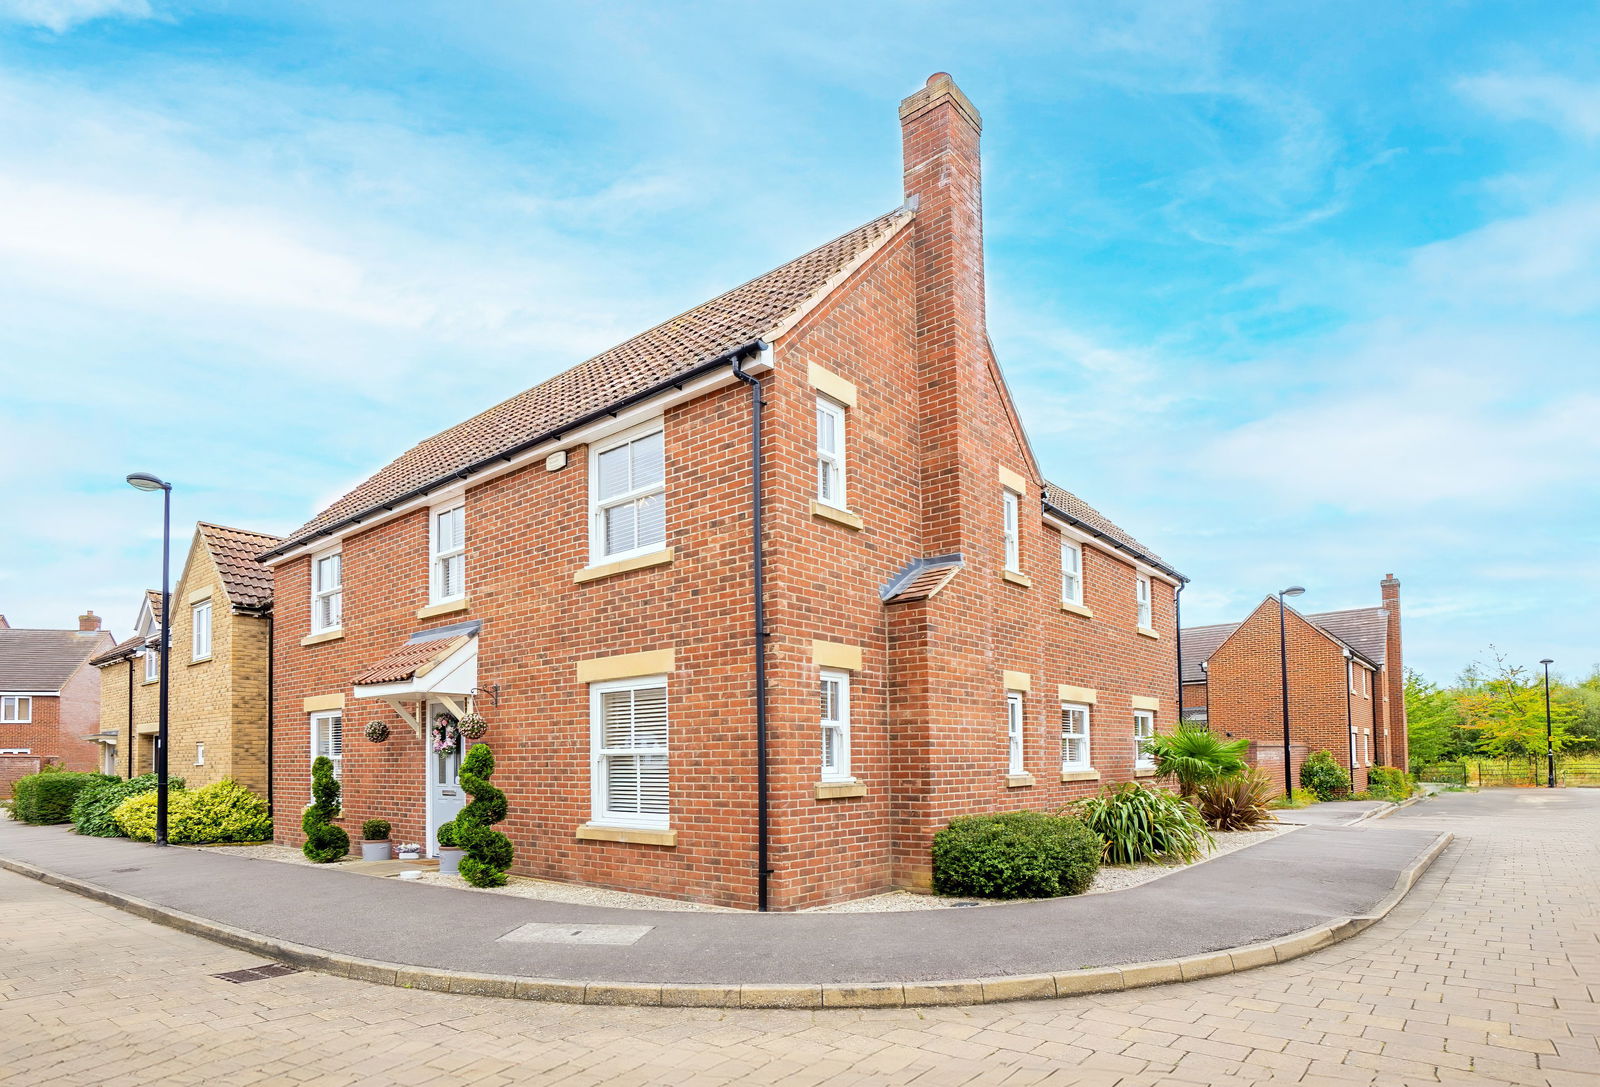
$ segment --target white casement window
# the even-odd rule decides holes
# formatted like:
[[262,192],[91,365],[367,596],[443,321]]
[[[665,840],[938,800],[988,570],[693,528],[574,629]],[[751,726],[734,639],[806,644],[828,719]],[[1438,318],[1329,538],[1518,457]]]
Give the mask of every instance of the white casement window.
[[1024,774],[1024,705],[1022,692],[1007,692],[1008,774]]
[[817,444],[817,500],[838,509],[846,509],[845,482],[845,409],[837,403],[824,397],[818,397],[816,404]]
[[1145,743],[1155,736],[1154,713],[1150,711],[1133,711],[1135,755],[1135,767],[1146,768],[1154,766],[1154,759],[1145,749]]
[[1005,490],[1003,496],[1005,569],[1014,572],[1020,572],[1020,539],[1019,534],[1020,496],[1013,491]]
[[1137,622],[1141,628],[1152,629],[1152,608],[1151,581],[1149,577],[1142,574],[1137,574],[1136,581]]
[[1083,602],[1083,589],[1082,566],[1083,558],[1081,545],[1074,540],[1063,539],[1061,545],[1061,558],[1062,580],[1061,588],[1062,602],[1081,606]]
[[25,696],[6,695],[0,697],[0,723],[9,724],[31,723],[31,697]]
[[820,679],[821,771],[821,781],[851,781],[850,750],[850,693],[848,672],[823,670]]
[[1372,695],[1372,685],[1373,673],[1364,668],[1360,670],[1363,678],[1364,696],[1370,698]]
[[1362,766],[1370,766],[1372,758],[1371,753],[1371,737],[1370,730],[1362,730]]
[[192,659],[197,661],[210,657],[212,653],[212,601],[206,600],[192,605]]
[[1089,732],[1090,722],[1090,707],[1083,704],[1063,703],[1061,709],[1062,771],[1088,770],[1092,768]]
[[342,554],[339,550],[312,558],[312,612],[311,629],[316,632],[339,629],[342,625]]
[[195,761],[194,766],[205,766],[205,747],[204,743],[196,743],[196,750]]
[[669,815],[669,764],[667,680],[662,676],[591,684],[591,707],[593,767],[592,774],[592,818],[596,824],[626,827],[667,828]]
[[598,562],[660,550],[666,540],[664,436],[659,423],[652,423],[596,448],[591,473],[592,561]]
[[159,653],[154,647],[145,647],[142,652],[144,668],[143,667],[144,682],[149,683],[156,682],[159,678]]
[[447,507],[433,509],[431,519],[430,602],[436,603],[460,599],[466,595],[465,580],[464,502]]
[[310,715],[311,758],[326,757],[332,762],[334,777],[342,777],[342,709]]

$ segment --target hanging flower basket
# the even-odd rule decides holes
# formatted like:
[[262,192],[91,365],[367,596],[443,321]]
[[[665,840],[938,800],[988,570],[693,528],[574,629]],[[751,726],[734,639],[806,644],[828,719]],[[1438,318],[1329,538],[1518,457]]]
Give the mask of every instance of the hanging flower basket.
[[430,728],[432,748],[435,752],[445,752],[455,749],[459,742],[460,730],[456,718],[449,714],[441,713],[435,717]]
[[365,726],[365,736],[368,741],[375,743],[384,743],[390,736],[390,727],[386,722],[379,720],[373,720]]
[[457,724],[457,728],[461,736],[469,740],[476,740],[480,738],[486,733],[488,725],[484,718],[474,710],[470,710]]

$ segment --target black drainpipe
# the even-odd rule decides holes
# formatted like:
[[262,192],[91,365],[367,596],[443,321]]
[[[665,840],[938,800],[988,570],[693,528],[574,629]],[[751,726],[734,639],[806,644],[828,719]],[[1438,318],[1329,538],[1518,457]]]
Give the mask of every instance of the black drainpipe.
[[1347,711],[1347,733],[1349,752],[1349,764],[1352,789],[1355,792],[1356,762],[1356,745],[1353,724],[1351,681],[1355,673],[1356,663],[1353,657],[1347,657],[1346,695]]
[[[767,637],[764,591],[764,562],[762,516],[762,409],[764,405],[760,381],[743,370],[744,357],[740,355],[732,359],[733,374],[748,385],[751,393],[752,546],[752,581],[754,624],[757,785],[757,825],[758,911],[768,911],[769,883],[769,812],[766,645]],[[758,343],[757,350],[764,349],[766,345]]]
[[127,720],[126,724],[127,742],[127,756],[128,778],[132,778],[134,774],[134,665],[135,655],[130,655],[127,662]]
[[274,668],[275,646],[273,614],[269,611],[264,614],[267,625],[268,644],[267,648],[266,735],[266,756],[267,802],[269,819],[273,813],[274,779],[273,768],[274,728]]
[[[1177,667],[1177,699],[1174,729],[1184,721],[1183,655],[1181,641],[1181,596],[1184,586],[1184,582],[1179,582],[1174,592],[1175,626],[1174,636],[1176,645]],[[1209,728],[1209,719],[1206,726]]]

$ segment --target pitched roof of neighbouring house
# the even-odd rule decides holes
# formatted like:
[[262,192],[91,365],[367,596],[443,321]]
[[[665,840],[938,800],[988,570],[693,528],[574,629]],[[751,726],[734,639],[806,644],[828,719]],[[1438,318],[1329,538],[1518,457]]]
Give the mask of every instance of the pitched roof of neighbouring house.
[[1057,513],[1106,538],[1121,549],[1132,553],[1163,572],[1184,581],[1188,581],[1154,552],[1076,495],[1047,480],[1044,485],[1044,502]]
[[132,655],[144,645],[144,638],[136,634],[123,642],[118,643],[108,650],[91,658],[88,663],[94,666],[102,666],[122,660]]
[[0,627],[0,691],[58,691],[78,667],[104,647],[111,637],[107,631],[50,630]]
[[[282,542],[282,538],[262,533],[198,521],[197,529],[217,565],[222,582],[232,604],[236,607],[254,609],[269,605],[272,600],[272,576],[270,570],[257,561],[262,552]],[[160,609],[158,593],[152,611],[159,617]]]
[[158,590],[150,589],[146,591],[146,603],[150,610],[154,624],[160,625],[162,614],[162,593]]
[[444,481],[461,471],[569,427],[628,398],[674,381],[775,331],[813,299],[833,287],[839,277],[912,218],[913,210],[900,207],[778,268],[648,330],[414,446],[291,534],[283,544],[292,546],[423,488]]
[[[1302,615],[1305,619],[1341,643],[1380,667],[1384,665],[1387,627],[1387,611],[1380,607]],[[1183,628],[1180,632],[1180,651],[1182,659],[1182,683],[1206,682],[1207,675],[1201,666],[1242,623],[1224,623],[1197,627]]]

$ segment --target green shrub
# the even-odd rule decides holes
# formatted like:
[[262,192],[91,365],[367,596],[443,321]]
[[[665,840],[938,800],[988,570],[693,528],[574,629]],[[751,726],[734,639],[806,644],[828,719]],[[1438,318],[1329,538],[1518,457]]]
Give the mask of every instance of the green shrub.
[[442,825],[437,833],[440,845],[453,844],[467,851],[459,862],[459,873],[469,884],[479,887],[503,886],[514,855],[512,844],[504,834],[487,828],[507,817],[507,803],[504,793],[488,781],[494,770],[494,758],[488,745],[480,743],[469,748],[462,762],[459,776],[461,787],[474,798],[450,822]]
[[73,804],[82,791],[91,786],[117,780],[101,774],[64,771],[54,767],[48,767],[40,772],[22,777],[15,782],[13,788],[12,816],[22,822],[38,825],[70,823]]
[[1180,722],[1172,733],[1156,735],[1146,742],[1145,749],[1154,759],[1158,775],[1176,777],[1182,796],[1192,796],[1204,784],[1244,771],[1248,767],[1242,758],[1248,747],[1248,740],[1225,741],[1217,737],[1204,725],[1192,722]]
[[[224,780],[193,791],[169,789],[167,840],[173,844],[264,841],[271,837],[272,827],[265,800],[232,781]],[[113,817],[120,831],[129,838],[142,841],[154,841],[158,793],[152,789],[124,799],[114,811]]]
[[1316,797],[1306,789],[1294,790],[1290,795],[1279,794],[1271,802],[1269,806],[1273,809],[1281,810],[1305,808],[1316,802]]
[[1257,768],[1250,769],[1201,784],[1196,795],[1196,800],[1202,816],[1211,829],[1217,831],[1247,830],[1275,820],[1271,812],[1271,802],[1275,792],[1275,784],[1268,774]]
[[307,838],[302,850],[305,856],[316,863],[327,863],[343,859],[349,853],[349,840],[347,832],[331,823],[341,813],[339,780],[334,776],[331,759],[319,755],[313,762],[313,803],[307,807],[302,819],[302,828]]
[[959,817],[935,835],[932,848],[933,888],[938,894],[1004,898],[1040,898],[1079,894],[1088,889],[1098,869],[1104,842],[1076,818],[1031,811]]
[[1328,751],[1317,751],[1308,756],[1300,769],[1299,780],[1301,787],[1310,791],[1320,801],[1330,801],[1348,795],[1352,787],[1349,776]]
[[[77,833],[88,836],[111,837],[120,836],[122,832],[114,820],[114,812],[124,800],[144,792],[156,790],[157,776],[152,773],[125,780],[109,778],[91,785],[79,793],[73,805],[70,817]],[[173,777],[169,779],[169,790],[182,790],[185,783],[183,778]]]
[[1383,766],[1369,767],[1369,791],[1379,798],[1397,802],[1405,800],[1412,796],[1417,788],[1410,775],[1397,767]]
[[370,819],[363,822],[362,829],[363,840],[370,842],[382,842],[389,839],[391,829],[391,825],[388,821],[380,819]]
[[1115,864],[1129,864],[1150,861],[1194,861],[1213,844],[1199,811],[1185,799],[1167,791],[1130,782],[1119,786],[1107,786],[1101,794],[1076,803],[1077,813],[1088,827],[1105,841],[1104,861]]

